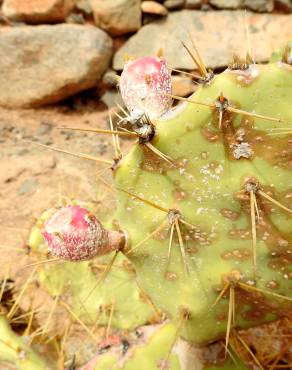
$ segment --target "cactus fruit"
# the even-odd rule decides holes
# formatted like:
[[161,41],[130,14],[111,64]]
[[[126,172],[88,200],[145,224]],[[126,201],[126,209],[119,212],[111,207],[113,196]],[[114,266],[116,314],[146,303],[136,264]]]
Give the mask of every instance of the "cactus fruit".
[[144,57],[133,61],[129,61],[125,64],[124,69],[121,75],[119,85],[122,97],[129,111],[132,118],[138,118],[145,114],[151,119],[155,119],[159,117],[170,109],[172,104],[172,98],[164,93],[171,94],[171,74],[167,67],[165,59],[161,57]]
[[[67,305],[69,305],[69,310],[86,324],[91,324],[98,319],[99,325],[108,325],[110,319],[111,327],[123,329],[133,329],[148,322],[156,322],[160,320],[160,314],[150,301],[146,294],[141,291],[136,283],[136,279],[135,272],[125,257],[121,255],[111,255],[89,261],[83,261],[76,264],[76,258],[66,262],[58,260],[53,263],[39,265],[38,270],[38,279],[40,287],[54,297],[59,297]],[[51,222],[56,220],[56,214],[50,210],[44,213],[34,227],[31,233],[29,242],[33,252],[38,254],[43,252],[45,248],[44,241],[41,232],[44,224],[44,231]],[[74,209],[78,211],[82,210],[82,214],[90,213],[77,205],[72,205],[61,209],[61,211]],[[109,273],[104,276],[106,266],[114,260],[114,265]],[[90,210],[91,218],[97,219]],[[113,238],[110,240],[121,240]]]
[[96,256],[108,253],[116,249],[121,242],[121,237],[119,233],[115,231],[111,232],[107,232],[93,214],[84,208],[77,206],[68,206],[59,209],[49,218],[44,227],[43,234],[51,254],[65,260],[74,261],[81,261],[91,259]]

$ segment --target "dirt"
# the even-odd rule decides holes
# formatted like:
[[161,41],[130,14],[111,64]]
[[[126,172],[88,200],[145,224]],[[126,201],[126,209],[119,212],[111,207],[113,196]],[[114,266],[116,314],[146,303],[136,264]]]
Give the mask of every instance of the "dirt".
[[[75,153],[80,152],[109,159],[113,158],[112,136],[86,132],[82,132],[59,129],[63,126],[94,128],[108,128],[108,113],[106,105],[102,103],[88,93],[84,93],[60,104],[39,109],[7,110],[0,107],[0,158],[1,162],[0,181],[0,251],[0,265],[5,266],[11,265],[12,273],[17,270],[22,262],[24,248],[27,243],[29,231],[36,220],[45,209],[63,204],[68,199],[80,199],[84,201],[94,201],[102,206],[105,197],[109,211],[114,205],[113,195],[105,191],[105,187],[98,180],[98,175],[111,180],[111,174],[108,165],[82,159],[59,153],[41,147],[36,144],[40,143],[65,149]],[[121,143],[123,151],[130,146],[130,141],[122,138]],[[6,273],[3,267],[0,271],[0,279]]]

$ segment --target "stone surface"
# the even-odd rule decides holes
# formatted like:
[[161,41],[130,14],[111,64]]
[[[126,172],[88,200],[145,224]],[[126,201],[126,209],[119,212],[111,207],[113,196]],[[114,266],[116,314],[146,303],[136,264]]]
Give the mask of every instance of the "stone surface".
[[175,10],[183,8],[185,3],[185,0],[166,0],[163,5],[169,10]]
[[237,9],[241,7],[243,3],[243,0],[209,0],[209,3],[213,6],[219,9]]
[[199,9],[201,6],[201,0],[186,0],[185,4],[185,8],[190,9]]
[[0,28],[0,105],[10,107],[18,107],[37,106],[57,102],[80,91],[93,87],[107,68],[112,52],[112,42],[109,36],[101,30],[91,26],[84,26],[64,24],[51,26],[29,26],[13,28]]
[[292,0],[275,0],[275,8],[278,10],[289,13],[290,12],[292,12]]
[[175,75],[173,76],[172,77],[172,92],[174,95],[183,96],[187,96],[194,92],[196,90],[196,86],[198,86],[192,80],[190,76],[184,75]]
[[259,12],[272,12],[274,8],[274,0],[244,0],[243,5],[245,7],[251,10]]
[[67,18],[66,16],[66,21],[67,23],[78,24],[85,24],[85,19],[82,13],[77,13],[73,12],[69,14]]
[[201,10],[206,11],[211,11],[212,9],[211,5],[208,3],[207,3],[203,0],[201,4]]
[[143,13],[153,14],[162,16],[166,16],[168,13],[168,11],[166,7],[159,3],[154,1],[143,1],[141,4],[141,8]]
[[112,108],[116,108],[118,104],[123,107],[124,107],[124,103],[121,97],[121,94],[116,90],[118,89],[107,89],[103,95],[101,96],[100,100],[106,105],[108,109]]
[[111,69],[108,69],[104,74],[102,80],[102,82],[108,86],[112,87],[116,87],[118,84],[119,77],[116,73],[116,72]]
[[82,11],[83,12],[88,15],[91,14],[92,14],[92,10],[91,6],[89,2],[89,0],[75,0],[75,5],[77,9]]
[[97,0],[89,0],[94,16],[95,24],[106,31],[111,35],[116,36],[124,34],[138,30],[141,26],[141,15],[140,0],[117,0],[113,1]]
[[[119,49],[114,58],[114,69],[119,70],[123,68],[123,58],[125,54],[141,57],[147,55],[155,55],[159,49],[163,48],[168,65],[172,68],[193,70],[195,66],[192,60],[180,44],[182,40],[191,48],[190,33],[205,62],[206,66],[210,68],[223,67],[230,63],[234,53],[245,55],[247,47],[244,16],[245,18],[245,11],[212,11],[206,12],[191,10],[183,10],[169,13],[168,17],[144,26],[137,34],[133,36]],[[253,57],[259,62],[267,61],[273,51],[291,39],[291,31],[292,15],[265,14],[251,13],[247,12],[248,19],[250,26],[250,38]]]
[[34,178],[30,178],[30,179],[25,180],[22,184],[18,190],[18,195],[23,195],[27,193],[29,193],[35,190],[39,184],[38,180]]
[[62,22],[70,12],[74,5],[73,0],[8,0],[4,0],[2,8],[3,14],[8,18],[15,21],[24,21],[24,22],[37,24],[38,23],[47,23]]

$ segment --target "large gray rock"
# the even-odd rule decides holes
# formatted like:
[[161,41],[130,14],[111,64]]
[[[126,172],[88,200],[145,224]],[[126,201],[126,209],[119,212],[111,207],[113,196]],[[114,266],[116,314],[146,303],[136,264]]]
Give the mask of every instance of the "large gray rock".
[[[244,16],[244,11],[211,11],[207,12],[191,10],[184,10],[170,13],[167,17],[144,26],[119,49],[114,58],[114,69],[119,70],[123,68],[125,55],[132,55],[136,57],[156,54],[159,49],[163,48],[169,67],[193,70],[195,66],[192,60],[182,46],[181,41],[185,42],[192,49],[190,38],[191,35],[205,62],[206,66],[212,68],[223,67],[229,64],[235,52],[242,56],[246,53],[247,47]],[[273,50],[291,40],[291,33],[292,15],[265,14],[246,13],[250,24],[250,36],[252,53],[256,61],[267,61]]]
[[3,27],[0,31],[0,105],[10,107],[20,107],[37,106],[57,102],[80,91],[93,87],[100,78],[107,68],[112,54],[112,39],[103,31],[91,26],[69,25],[65,24],[50,26],[27,26],[15,28]]

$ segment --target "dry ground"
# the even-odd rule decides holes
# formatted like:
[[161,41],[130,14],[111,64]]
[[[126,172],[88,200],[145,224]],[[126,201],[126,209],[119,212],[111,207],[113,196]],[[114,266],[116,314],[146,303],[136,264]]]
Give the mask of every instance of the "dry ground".
[[[7,110],[0,107],[0,159],[1,163],[0,178],[0,248],[1,252],[0,257],[0,279],[5,271],[5,266],[8,261],[15,261],[14,256],[19,254],[18,248],[23,248],[27,242],[29,230],[42,211],[50,207],[62,204],[65,198],[88,200],[102,203],[105,196],[109,198],[106,203],[108,208],[114,207],[113,195],[105,191],[105,187],[101,183],[97,187],[99,171],[107,166],[93,162],[50,151],[40,147],[31,142],[41,143],[66,149],[73,152],[81,152],[105,158],[113,158],[113,150],[111,137],[92,133],[62,130],[55,128],[63,126],[108,128],[107,120],[108,116],[107,107],[93,97],[89,97],[85,93],[61,104],[39,109],[17,110]],[[129,141],[122,141],[122,148],[129,147]],[[17,264],[12,263],[12,271],[18,268]],[[102,176],[110,175],[110,171],[106,170]]]

